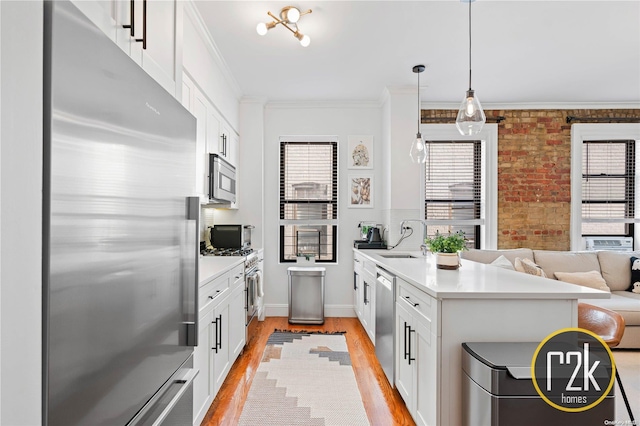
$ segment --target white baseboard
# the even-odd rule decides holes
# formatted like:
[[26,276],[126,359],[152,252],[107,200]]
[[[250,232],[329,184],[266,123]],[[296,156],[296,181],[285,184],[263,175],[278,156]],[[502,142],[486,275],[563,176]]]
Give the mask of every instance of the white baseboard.
[[[353,305],[325,305],[324,312],[325,317],[356,317]],[[288,304],[265,304],[264,307],[265,317],[288,317]]]

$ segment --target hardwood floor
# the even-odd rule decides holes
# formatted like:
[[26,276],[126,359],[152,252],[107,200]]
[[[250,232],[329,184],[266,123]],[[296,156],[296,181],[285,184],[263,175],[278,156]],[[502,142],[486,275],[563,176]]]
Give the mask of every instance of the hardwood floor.
[[254,375],[257,369],[269,336],[275,329],[325,331],[346,331],[345,335],[355,375],[369,420],[372,425],[415,425],[396,389],[390,386],[375,356],[374,348],[357,318],[325,318],[325,324],[320,326],[308,325],[289,325],[287,317],[268,317],[262,322],[257,322],[254,337],[247,345],[231,369],[229,374],[203,420],[201,426],[233,425],[237,424]]

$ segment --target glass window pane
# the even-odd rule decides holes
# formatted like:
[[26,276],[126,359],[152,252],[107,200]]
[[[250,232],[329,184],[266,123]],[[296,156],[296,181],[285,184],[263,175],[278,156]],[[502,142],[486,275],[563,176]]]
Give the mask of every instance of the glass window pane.
[[334,260],[334,227],[331,225],[320,225],[307,224],[303,225],[283,225],[284,237],[282,244],[284,251],[284,260],[295,260],[298,255],[313,255],[317,261],[329,261]]

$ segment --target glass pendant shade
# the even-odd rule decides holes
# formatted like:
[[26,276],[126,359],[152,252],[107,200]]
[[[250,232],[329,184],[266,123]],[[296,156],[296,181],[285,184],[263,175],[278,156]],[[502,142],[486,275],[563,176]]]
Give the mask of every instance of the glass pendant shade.
[[486,121],[486,117],[478,99],[473,90],[469,90],[463,100],[456,118],[456,126],[459,132],[463,135],[475,135],[479,133]]
[[426,163],[427,153],[426,146],[422,138],[421,133],[417,133],[415,138],[411,146],[410,153],[411,158],[414,163]]

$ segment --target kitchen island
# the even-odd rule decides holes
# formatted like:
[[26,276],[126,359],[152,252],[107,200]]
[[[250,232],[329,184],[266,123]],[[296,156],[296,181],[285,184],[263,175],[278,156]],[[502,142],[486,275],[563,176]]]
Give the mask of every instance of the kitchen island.
[[396,276],[395,295],[395,385],[405,401],[417,424],[449,425],[453,426],[462,424],[462,398],[461,343],[466,342],[540,342],[551,333],[563,328],[577,327],[577,299],[608,298],[610,293],[465,260],[458,271],[436,269],[434,254],[423,255],[418,252],[401,252],[415,257],[385,257],[400,254],[395,251],[354,249],[355,257],[383,269]]

